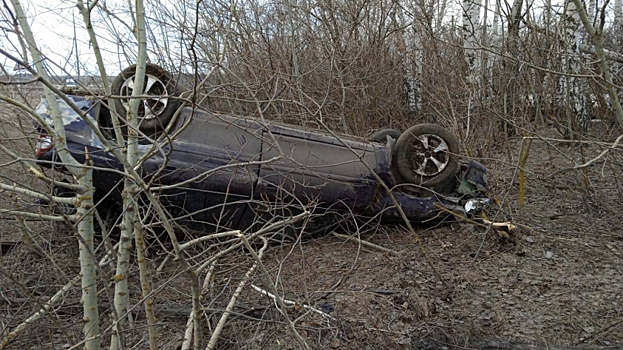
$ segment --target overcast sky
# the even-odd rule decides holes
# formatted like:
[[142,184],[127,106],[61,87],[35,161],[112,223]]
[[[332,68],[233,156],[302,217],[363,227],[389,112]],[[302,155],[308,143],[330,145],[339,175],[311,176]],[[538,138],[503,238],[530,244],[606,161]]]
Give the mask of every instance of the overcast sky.
[[[79,68],[81,75],[91,75],[97,73],[95,59],[88,38],[88,34],[83,24],[82,17],[75,5],[75,1],[53,0],[22,0],[22,5],[26,13],[34,35],[41,50],[53,64],[48,64],[49,68],[57,74],[61,74],[66,71],[73,75],[77,74]],[[111,33],[112,30],[116,31],[125,43],[133,43],[133,38],[128,28],[118,20],[110,18],[105,23],[95,10],[93,21],[109,75],[114,75],[129,64],[123,56],[119,54],[119,46]],[[0,47],[15,54],[19,46],[16,35],[3,29]],[[111,8],[120,19],[129,19],[116,5],[123,5],[127,6],[127,2],[113,1],[106,1],[107,6]],[[11,73],[16,64],[2,56],[0,62]],[[2,29],[10,28],[10,23],[7,23],[8,14],[6,9],[2,8],[3,20]]]

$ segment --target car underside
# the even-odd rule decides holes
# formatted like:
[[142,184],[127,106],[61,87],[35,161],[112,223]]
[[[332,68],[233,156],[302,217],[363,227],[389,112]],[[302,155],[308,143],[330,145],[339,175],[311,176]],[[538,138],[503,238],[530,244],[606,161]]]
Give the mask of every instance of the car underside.
[[[401,133],[395,130],[380,131],[369,140],[325,131],[237,116],[227,115],[199,107],[174,102],[168,76],[153,65],[147,76],[148,85],[158,87],[157,91],[146,91],[160,97],[144,101],[141,118],[140,172],[150,185],[150,190],[157,195],[178,224],[198,230],[221,228],[247,228],[263,216],[275,215],[275,209],[285,216],[313,207],[316,226],[326,228],[346,217],[375,218],[387,222],[413,221],[420,222],[446,216],[450,213],[471,214],[486,204],[486,169],[479,162],[459,160],[457,139],[445,129],[433,124],[416,125]],[[117,108],[111,111],[106,100],[69,94],[69,103],[59,98],[69,151],[79,162],[90,161],[94,167],[94,183],[99,201],[117,208],[122,200],[123,166],[108,149],[115,144],[110,119],[112,113],[118,113],[123,122],[128,102],[116,103]],[[38,161],[44,166],[62,169],[51,137],[42,132],[37,152]],[[133,69],[123,71],[114,84],[122,95],[129,95]],[[111,139],[100,140],[83,118],[91,118],[92,124],[106,131]],[[36,111],[46,122],[53,126],[46,102],[42,101]]]

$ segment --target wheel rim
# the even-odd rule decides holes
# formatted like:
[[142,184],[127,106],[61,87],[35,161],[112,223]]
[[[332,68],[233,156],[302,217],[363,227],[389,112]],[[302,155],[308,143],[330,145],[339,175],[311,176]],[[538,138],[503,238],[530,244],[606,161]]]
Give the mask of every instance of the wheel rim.
[[[165,111],[168,104],[168,93],[166,85],[162,80],[155,76],[150,74],[145,74],[145,80],[143,88],[143,94],[150,96],[141,100],[141,104],[139,104],[138,115],[139,119],[151,120],[160,116]],[[135,76],[131,76],[124,81],[120,89],[120,96],[131,96],[134,89],[134,80]],[[129,110],[129,98],[122,98],[121,100],[122,104],[126,111]]]
[[412,161],[412,170],[417,174],[424,177],[429,177],[434,176],[442,172],[448,165],[450,161],[449,147],[445,140],[438,135],[430,134],[425,134],[417,136],[413,139],[410,157]]

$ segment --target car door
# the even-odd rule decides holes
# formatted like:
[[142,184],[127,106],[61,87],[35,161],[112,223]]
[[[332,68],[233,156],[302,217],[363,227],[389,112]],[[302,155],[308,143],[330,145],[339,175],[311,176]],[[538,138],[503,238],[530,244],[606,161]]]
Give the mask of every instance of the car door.
[[[262,157],[263,161],[281,155],[281,159],[261,165],[256,195],[264,195],[269,198],[283,200],[292,195],[307,204],[312,204],[324,208],[350,209],[356,212],[367,206],[373,198],[376,190],[376,180],[362,161],[375,168],[375,149],[373,145],[351,137],[345,136],[340,140],[329,134],[282,124],[273,124],[269,126],[272,136],[265,129],[263,133]],[[346,147],[344,143],[348,144],[352,150]]]
[[186,108],[181,112],[182,119],[179,124],[187,124],[172,143],[170,156],[166,168],[166,174],[162,179],[162,183],[175,184],[185,184],[162,194],[169,206],[186,225],[198,229],[207,224],[215,227],[233,228],[238,227],[245,215],[249,201],[253,195],[259,172],[259,165],[248,163],[259,161],[261,157],[261,130],[258,124],[252,120],[198,111],[191,117],[192,109]]

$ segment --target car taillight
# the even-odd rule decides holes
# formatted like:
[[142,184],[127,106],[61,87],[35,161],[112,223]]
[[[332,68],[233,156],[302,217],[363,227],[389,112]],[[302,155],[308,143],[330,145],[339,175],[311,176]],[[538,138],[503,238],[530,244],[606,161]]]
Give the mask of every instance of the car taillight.
[[51,137],[47,135],[41,134],[43,135],[40,135],[36,143],[35,151],[35,155],[38,157],[50,150],[53,146],[53,142]]

